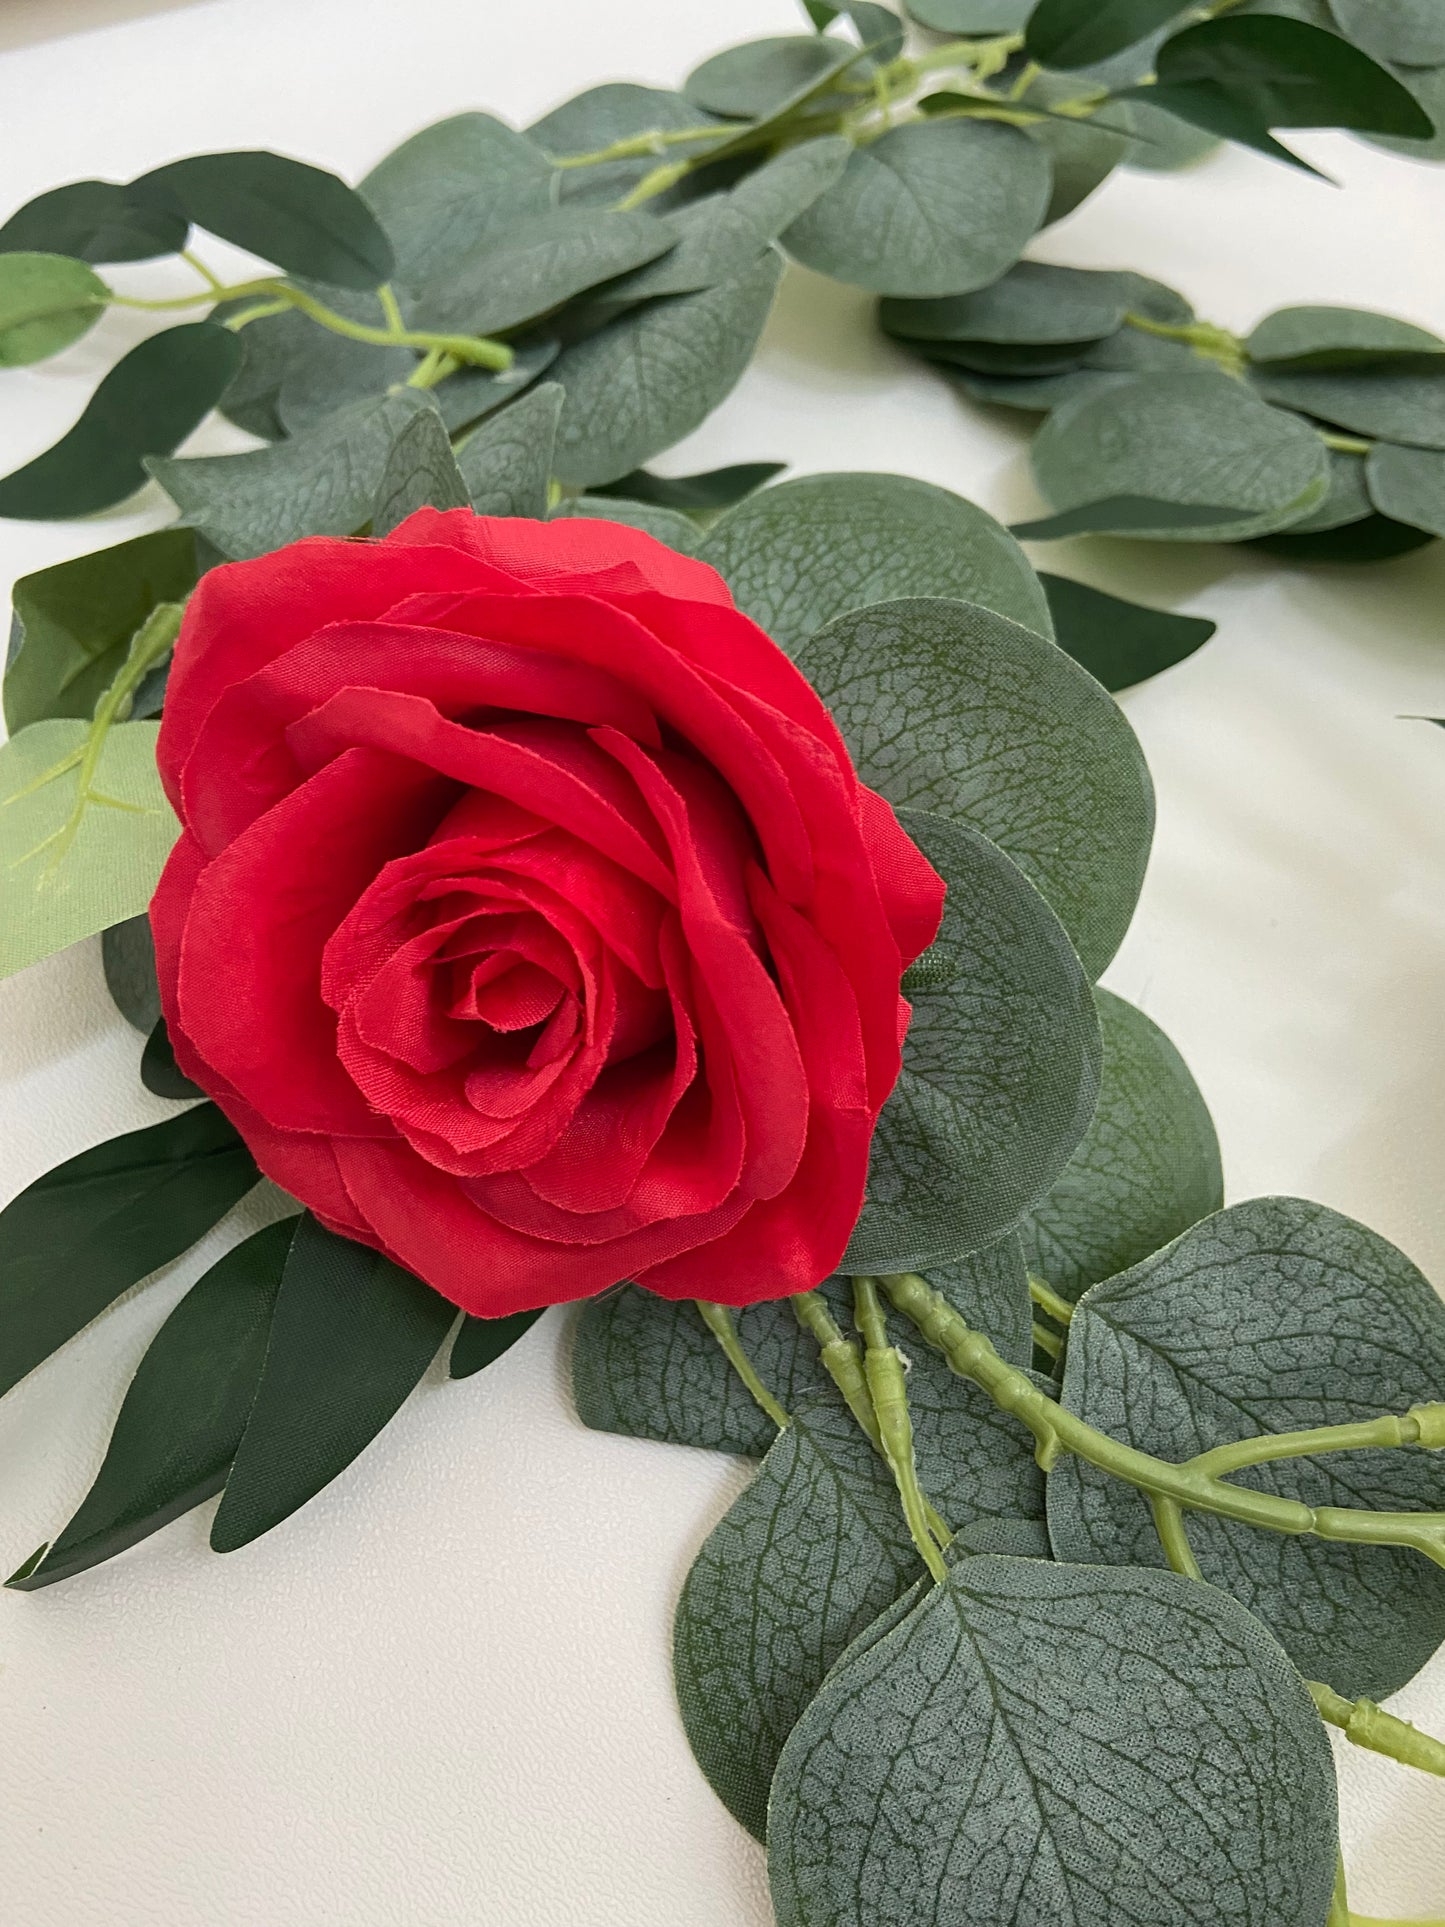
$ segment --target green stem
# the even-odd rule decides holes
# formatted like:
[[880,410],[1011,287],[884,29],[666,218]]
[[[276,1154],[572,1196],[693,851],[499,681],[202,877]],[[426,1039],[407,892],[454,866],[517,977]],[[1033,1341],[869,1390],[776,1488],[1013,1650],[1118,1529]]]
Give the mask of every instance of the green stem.
[[1249,359],[1244,342],[1230,331],[1209,322],[1196,321],[1177,324],[1160,322],[1130,310],[1124,317],[1125,325],[1160,338],[1179,341],[1191,347],[1196,354],[1219,365],[1224,372],[1236,377],[1242,376]]
[[1033,1342],[1051,1358],[1056,1361],[1063,1355],[1064,1340],[1050,1328],[1036,1320],[1032,1322],[1031,1330]]
[[1373,1511],[1340,1507],[1310,1507],[1302,1502],[1231,1484],[1194,1465],[1161,1460],[1100,1432],[1035,1386],[1024,1372],[1006,1363],[984,1335],[974,1332],[957,1312],[917,1274],[898,1274],[880,1280],[892,1301],[946,1357],[952,1369],[984,1389],[1000,1409],[1013,1413],[1035,1434],[1037,1460],[1047,1472],[1066,1450],[1140,1490],[1170,1499],[1183,1508],[1231,1518],[1286,1535],[1311,1535],[1334,1543],[1406,1545],[1445,1567],[1445,1513]]
[[1030,1272],[1027,1280],[1031,1300],[1058,1323],[1066,1327],[1071,1323],[1074,1310],[1073,1305],[1053,1290],[1045,1280]]
[[290,303],[285,301],[272,299],[258,302],[244,309],[238,314],[230,317],[223,325],[233,332],[237,332],[254,321],[270,317],[288,311]]
[[1317,431],[1327,448],[1338,452],[1368,455],[1374,446],[1373,442],[1356,437],[1340,435],[1322,429]]
[[736,1330],[731,1309],[727,1306],[707,1301],[695,1301],[701,1317],[718,1342],[726,1357],[757,1404],[780,1431],[789,1425],[789,1416],[762,1382],[743,1349]]
[[1342,1854],[1337,1854],[1337,1869],[1330,1907],[1325,1927],[1350,1927],[1350,1916],[1347,1893],[1346,1874]]
[[179,256],[200,275],[213,293],[219,292],[223,285],[219,279],[201,259],[188,249],[182,249]]
[[893,1474],[911,1536],[920,1555],[935,1582],[942,1583],[947,1577],[947,1568],[929,1522],[927,1506],[917,1476],[912,1427],[908,1404],[904,1358],[888,1340],[885,1315],[879,1300],[876,1281],[869,1277],[854,1277],[855,1316],[865,1343],[864,1364],[868,1387],[876,1416],[883,1452]]
[[559,156],[550,154],[546,157],[553,169],[566,170],[599,165],[632,158],[644,158],[664,152],[667,147],[706,141],[712,142],[729,137],[736,129],[714,122],[707,125],[678,129],[657,129],[622,138],[602,148],[581,154]]
[[1156,1529],[1165,1556],[1172,1570],[1180,1575],[1201,1581],[1203,1577],[1188,1540],[1182,1509],[1176,1501],[1158,1494],[1150,1494],[1150,1503]]
[[1188,1463],[1212,1477],[1223,1477],[1239,1469],[1279,1459],[1314,1455],[1320,1452],[1420,1445],[1429,1450],[1445,1447],[1445,1404],[1427,1404],[1413,1407],[1403,1415],[1388,1414],[1369,1420],[1259,1436],[1222,1445],[1198,1455]]
[[1323,1720],[1339,1728],[1354,1745],[1440,1777],[1445,1777],[1445,1744],[1366,1699],[1349,1700],[1324,1683],[1309,1680],[1305,1683]]
[[210,275],[210,285],[206,290],[193,292],[187,295],[160,299],[147,299],[118,294],[112,290],[108,294],[106,304],[146,312],[166,312],[264,294],[275,297],[281,285],[273,278],[262,278],[226,286]]
[[437,385],[457,368],[458,364],[454,357],[443,349],[432,349],[419,363],[407,381],[407,386],[423,389],[429,389]]

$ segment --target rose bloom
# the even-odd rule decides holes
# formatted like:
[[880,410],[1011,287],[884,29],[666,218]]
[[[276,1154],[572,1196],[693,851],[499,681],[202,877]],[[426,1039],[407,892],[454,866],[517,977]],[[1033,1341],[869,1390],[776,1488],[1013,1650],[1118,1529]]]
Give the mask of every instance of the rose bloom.
[[837,1266],[863,1202],[872,1128],[897,1078],[908,1013],[901,972],[937,933],[944,886],[881,798],[860,783],[827,709],[787,657],[733,602],[717,573],[631,528],[580,518],[547,523],[422,509],[381,541],[315,539],[207,573],[189,603],[170,675],[157,758],[182,830],[150,909],[164,1012],[179,1065],[231,1118],[264,1171],[335,1231],[379,1249],[469,1312],[489,1316],[582,1297],[629,1278],[662,1295],[745,1303],[812,1288]]

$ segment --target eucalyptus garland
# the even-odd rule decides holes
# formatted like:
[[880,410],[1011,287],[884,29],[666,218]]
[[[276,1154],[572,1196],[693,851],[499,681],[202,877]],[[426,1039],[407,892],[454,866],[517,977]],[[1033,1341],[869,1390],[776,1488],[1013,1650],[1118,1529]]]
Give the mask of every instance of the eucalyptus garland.
[[[1380,1708],[1444,1641],[1445,1305],[1402,1252],[1337,1212],[1290,1197],[1225,1204],[1215,1129],[1190,1069],[1148,1016],[1098,985],[1135,912],[1154,827],[1150,773],[1112,690],[1181,658],[1211,630],[1034,571],[1012,532],[950,490],[878,473],[778,479],[776,462],[666,479],[645,468],[724,397],[751,357],[787,252],[883,296],[882,325],[982,395],[1046,411],[1034,461],[1055,516],[1025,531],[1352,545],[1384,555],[1429,532],[1442,344],[1412,325],[1335,310],[1282,310],[1237,342],[1148,278],[1023,263],[1027,243],[1125,158],[1168,158],[1222,135],[1299,165],[1274,130],[1315,124],[1428,143],[1445,48],[1430,4],[1164,7],[1144,0],[917,0],[914,22],[949,37],[910,52],[895,14],[809,2],[813,31],[719,54],[672,94],[619,84],[590,90],[521,134],[480,113],[423,130],[359,185],[271,153],[208,155],[40,196],[0,229],[0,359],[17,366],[61,351],[117,305],[184,316],[119,359],[67,437],[0,484],[5,514],[79,516],[159,481],[181,521],[18,582],[0,754],[1,970],[15,971],[95,933],[147,1087],[184,1109],[61,1164],[0,1211],[0,1393],[274,1178],[286,1213],[211,1265],[154,1335],[82,1506],[7,1582],[34,1591],[99,1565],[219,1493],[210,1543],[230,1553],[277,1526],[361,1455],[444,1351],[453,1381],[484,1371],[553,1303],[575,1300],[575,1404],[591,1427],[760,1461],[688,1573],[673,1628],[679,1710],[702,1772],[765,1849],[779,1927],[916,1927],[923,1922],[1349,1927],[1328,1727],[1407,1766],[1445,1775],[1445,1746]],[[634,1027],[616,1059],[652,1076],[665,1040],[713,1082],[723,1125],[649,1192],[658,1147],[592,1056],[604,1123],[558,1163],[545,1107],[581,978],[615,981]],[[95,268],[178,255],[198,281],[193,294],[121,295]],[[236,456],[173,453],[215,406],[264,445]],[[192,231],[242,245],[276,270],[224,285]],[[516,1036],[526,1043],[528,1149],[499,1167],[493,1149],[515,1126]],[[453,1078],[461,1022],[486,1026],[491,1057]],[[723,1021],[739,983],[784,1033]],[[690,1242],[675,1199],[717,1182]]]

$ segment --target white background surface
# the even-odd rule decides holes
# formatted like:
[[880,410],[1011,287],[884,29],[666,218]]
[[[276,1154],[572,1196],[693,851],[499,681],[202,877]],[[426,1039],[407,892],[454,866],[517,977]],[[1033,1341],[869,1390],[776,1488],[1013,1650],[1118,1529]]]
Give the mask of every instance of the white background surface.
[[[670,1609],[693,1552],[744,1477],[723,1458],[585,1433],[566,1398],[563,1320],[552,1313],[499,1367],[456,1388],[429,1382],[357,1465],[281,1530],[224,1560],[205,1550],[208,1507],[111,1565],[39,1595],[0,1595],[0,1892],[8,1919],[51,1927],[769,1927],[762,1861],[694,1769],[670,1698]],[[1159,785],[1159,835],[1139,919],[1109,980],[1169,1028],[1200,1077],[1220,1125],[1231,1197],[1290,1190],[1372,1223],[1444,1284],[1445,736],[1401,715],[1445,712],[1444,547],[1374,569],[1296,571],[1234,551],[1074,545],[1039,553],[1044,565],[1219,619],[1221,633],[1194,659],[1125,699]],[[475,106],[521,123],[582,86],[623,76],[669,85],[726,39],[798,29],[793,0],[429,0],[0,0],[0,214],[48,186],[89,174],[118,178],[184,153],[266,144],[354,177],[418,125]],[[1210,318],[1239,328],[1286,300],[1376,305],[1445,330],[1445,175],[1330,136],[1300,143],[1347,184],[1342,193],[1237,151],[1184,178],[1122,174],[1038,249],[1071,264],[1139,267],[1180,286]],[[797,470],[892,467],[956,487],[1006,517],[1033,509],[1021,423],[974,411],[873,334],[865,298],[791,268],[757,362],[718,415],[662,465],[679,472],[740,459],[787,458]],[[170,1114],[135,1079],[139,1044],[104,995],[96,941],[0,985],[0,1198],[90,1143]],[[11,1570],[68,1517],[92,1475],[130,1370],[199,1259],[126,1301],[0,1405],[0,1569]],[[1378,1914],[1445,1913],[1445,1786],[1355,1753],[1341,1760],[1353,1904]],[[110,324],[63,358],[3,380],[0,469],[53,441],[127,333]],[[0,524],[0,578],[103,545],[165,519],[157,499],[86,526]],[[1445,1732],[1445,1657],[1395,1702],[1400,1711]],[[128,287],[169,292],[167,266],[122,269]],[[194,448],[231,445],[212,427]]]

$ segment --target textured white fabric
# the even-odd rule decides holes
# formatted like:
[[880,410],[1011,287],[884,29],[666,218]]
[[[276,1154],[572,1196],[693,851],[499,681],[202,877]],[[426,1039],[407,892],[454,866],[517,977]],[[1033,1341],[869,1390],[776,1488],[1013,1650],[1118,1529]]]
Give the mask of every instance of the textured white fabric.
[[[0,1880],[6,1918],[56,1927],[768,1927],[762,1859],[695,1772],[672,1703],[668,1665],[670,1609],[693,1551],[745,1476],[723,1458],[587,1434],[569,1410],[560,1316],[552,1315],[498,1368],[457,1388],[428,1383],[360,1463],[278,1532],[224,1560],[205,1551],[206,1515],[193,1515],[112,1565],[38,1595],[0,1595]],[[1401,715],[1445,712],[1444,549],[1369,570],[1303,573],[1233,550],[1072,544],[1039,552],[1044,565],[1217,617],[1222,632],[1192,661],[1125,699],[1160,788],[1160,833],[1139,919],[1109,980],[1167,1026],[1200,1076],[1220,1124],[1231,1197],[1282,1189],[1320,1199],[1370,1222],[1444,1281],[1445,736]],[[417,125],[474,105],[521,122],[588,83],[629,76],[669,85],[724,38],[797,30],[793,0],[429,0],[152,0],[11,0],[0,12],[0,205],[88,173],[118,178],[181,153],[266,144],[356,173]],[[1049,259],[1145,269],[1180,286],[1210,318],[1241,328],[1283,301],[1361,302],[1445,327],[1440,245],[1445,175],[1330,136],[1300,144],[1348,185],[1344,194],[1239,151],[1182,178],[1124,175],[1040,245]],[[1032,509],[1022,422],[974,411],[873,333],[866,298],[791,270],[757,363],[724,409],[665,464],[679,472],[747,458],[786,458],[798,469],[893,468],[947,483],[1014,517]],[[166,1115],[136,1084],[138,1041],[108,1005],[93,942],[0,985],[0,1198],[89,1143]],[[0,1404],[0,1566],[9,1571],[67,1517],[91,1478],[129,1371],[198,1259],[123,1304]],[[1379,1914],[1445,1913],[1445,1786],[1355,1753],[1341,1759],[1354,1905]],[[0,468],[52,441],[127,330],[117,323],[49,365],[4,378]],[[2,579],[152,526],[162,511],[150,502],[87,526],[0,524]],[[1445,1658],[1398,1699],[1398,1710],[1445,1733]],[[183,286],[183,270],[122,269],[127,287]],[[211,427],[196,449],[236,445]]]

